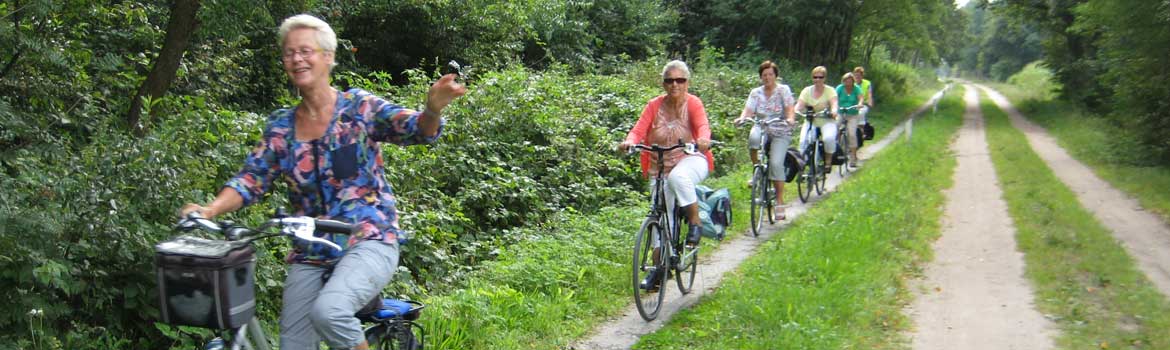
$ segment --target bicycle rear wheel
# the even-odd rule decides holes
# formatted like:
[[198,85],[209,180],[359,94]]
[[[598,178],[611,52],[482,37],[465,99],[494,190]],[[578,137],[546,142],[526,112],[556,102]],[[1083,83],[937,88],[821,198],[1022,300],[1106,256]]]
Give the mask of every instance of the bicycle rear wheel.
[[[635,238],[632,268],[632,286],[635,303],[640,316],[647,321],[654,320],[658,314],[665,296],[661,289],[665,281],[668,270],[661,256],[668,256],[670,243],[666,240],[661,240],[664,231],[657,220],[651,217],[645,219]],[[655,270],[659,272],[656,283],[658,288],[649,290],[641,288],[641,282],[648,276],[653,275]],[[662,243],[657,259],[655,257],[653,243],[657,240]]]
[[420,350],[424,348],[421,334],[416,334],[416,328],[406,321],[392,321],[394,322],[384,323],[368,328],[365,332],[366,339],[371,349],[384,350]]
[[766,178],[763,166],[756,165],[753,175],[753,184],[751,192],[751,229],[754,236],[758,237],[761,229],[762,229],[763,217],[766,214],[767,204],[765,199],[766,195]]

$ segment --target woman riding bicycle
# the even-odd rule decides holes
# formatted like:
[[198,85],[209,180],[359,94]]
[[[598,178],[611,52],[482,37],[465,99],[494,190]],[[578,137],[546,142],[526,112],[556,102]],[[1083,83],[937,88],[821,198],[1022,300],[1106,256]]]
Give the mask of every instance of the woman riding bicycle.
[[858,145],[857,130],[858,125],[860,108],[864,106],[861,99],[863,95],[862,88],[854,84],[854,76],[850,73],[845,73],[841,79],[842,83],[836,87],[836,93],[838,96],[840,104],[843,108],[856,107],[858,108],[844,109],[842,116],[846,125],[846,132],[848,136],[848,145],[844,145],[846,146],[850,155],[848,167],[856,168],[857,152]]
[[749,152],[753,164],[759,164],[758,150],[762,148],[763,134],[766,132],[770,138],[770,144],[767,153],[769,157],[768,174],[776,193],[776,205],[773,214],[775,220],[785,220],[783,208],[783,191],[785,176],[784,158],[791,141],[791,127],[795,125],[794,108],[795,100],[788,85],[778,83],[779,67],[769,59],[760,65],[758,70],[762,85],[751,90],[740,116],[733,121],[737,124],[751,120],[758,115],[765,120],[773,118],[781,118],[785,121],[772,123],[764,127],[754,123],[749,136]]
[[[697,245],[700,240],[701,221],[699,216],[695,186],[708,176],[709,172],[714,170],[713,156],[709,149],[711,133],[703,103],[698,97],[688,93],[690,70],[684,62],[676,60],[668,63],[663,67],[662,84],[665,94],[649,100],[640,117],[618,148],[623,151],[636,144],[676,145],[679,141],[697,144],[701,154],[687,154],[681,148],[664,154],[664,172],[668,174],[666,192],[667,213],[673,214],[676,203],[684,209],[689,228],[686,238],[687,245]],[[657,175],[657,168],[650,165],[659,162],[656,155],[647,152],[641,154],[641,167],[644,175],[652,179]]]
[[[820,128],[826,155],[832,155],[836,150],[838,97],[834,88],[827,88],[825,83],[827,70],[824,66],[817,66],[812,71],[812,79],[814,84],[803,89],[798,98],[795,109],[802,112],[808,107],[812,107],[815,113],[827,112],[827,116],[814,119],[811,126],[807,121],[802,125],[800,139],[800,149],[804,150],[810,142],[807,136],[813,126]],[[832,162],[826,162],[826,173],[831,169]]]
[[855,84],[861,88],[862,92],[862,96],[861,100],[864,105],[860,108],[860,125],[867,125],[867,116],[869,111],[873,106],[873,92],[871,82],[864,78],[865,70],[863,66],[856,66],[853,71],[853,75],[855,80]]
[[[336,251],[318,243],[296,243],[286,259],[290,264],[284,285],[280,329],[280,349],[317,349],[322,338],[332,348],[369,349],[360,322],[353,314],[378,295],[397,269],[403,230],[399,227],[394,195],[384,176],[381,142],[405,145],[432,143],[438,139],[445,121],[440,113],[449,103],[466,92],[466,88],[454,81],[455,75],[444,76],[431,86],[427,94],[426,108],[420,112],[398,106],[361,89],[338,91],[330,85],[331,70],[335,63],[336,36],[329,25],[316,17],[302,14],[285,19],[278,31],[284,71],[303,98],[297,106],[272,112],[259,143],[246,158],[242,170],[227,182],[212,202],[202,206],[190,203],[181,208],[180,215],[197,212],[208,219],[259,201],[279,180],[287,183],[287,195],[294,215],[333,219],[358,226],[358,231],[351,235],[318,234],[344,247],[344,252]],[[333,270],[327,283],[322,277]]]

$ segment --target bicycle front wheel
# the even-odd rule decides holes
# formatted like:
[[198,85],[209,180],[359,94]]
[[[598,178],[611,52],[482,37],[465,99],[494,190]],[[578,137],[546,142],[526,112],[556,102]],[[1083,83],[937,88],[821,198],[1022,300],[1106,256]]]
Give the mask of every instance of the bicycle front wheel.
[[803,203],[807,203],[815,186],[814,182],[816,175],[816,165],[814,160],[815,152],[810,149],[806,152],[805,157],[806,161],[797,181],[799,198]]
[[[697,263],[699,248],[697,245],[692,248],[685,244],[685,235],[679,234],[676,240],[676,254],[672,260],[672,266],[675,272],[675,279],[680,292],[687,295],[692,289],[697,272]],[[681,215],[675,225],[681,229]]]
[[838,166],[838,171],[839,177],[844,178],[849,172],[848,165],[851,161],[851,153],[848,151],[849,147],[848,147],[850,138],[847,132],[841,132],[840,135],[842,135],[838,143],[838,147],[844,147],[842,151],[844,158],[844,162]]
[[[635,237],[632,268],[632,286],[635,303],[640,316],[647,321],[654,320],[658,314],[664,299],[664,294],[661,290],[661,286],[666,282],[667,268],[661,257],[669,252],[669,241],[660,240],[665,232],[655,218],[646,218]],[[643,288],[642,283],[647,277],[656,275],[656,281],[650,281],[657,286],[650,288]],[[654,246],[655,241],[662,243],[658,252],[656,254]]]
[[751,192],[751,229],[754,236],[758,237],[762,228],[763,218],[766,213],[767,208],[766,193],[766,178],[763,166],[756,166],[753,175],[753,184]]
[[825,166],[829,164],[830,160],[827,160],[823,142],[818,141],[815,151],[815,165],[814,170],[816,171],[816,175],[814,178],[814,182],[816,189],[817,195],[823,195],[825,191],[825,184],[828,176],[828,172],[824,170]]

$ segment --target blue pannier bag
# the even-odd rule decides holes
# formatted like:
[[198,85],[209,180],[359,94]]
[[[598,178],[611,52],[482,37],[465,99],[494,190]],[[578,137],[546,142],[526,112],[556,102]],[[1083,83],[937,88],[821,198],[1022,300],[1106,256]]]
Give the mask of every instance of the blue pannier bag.
[[725,188],[715,190],[699,184],[696,188],[696,193],[698,197],[699,213],[702,225],[701,233],[703,237],[711,238],[722,240],[728,227],[731,223],[732,218],[731,205],[731,200],[729,190]]

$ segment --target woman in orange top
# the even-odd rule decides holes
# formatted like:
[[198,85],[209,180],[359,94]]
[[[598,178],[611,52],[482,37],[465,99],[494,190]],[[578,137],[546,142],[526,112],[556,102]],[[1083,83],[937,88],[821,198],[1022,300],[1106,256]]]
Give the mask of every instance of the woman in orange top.
[[[690,71],[685,62],[674,60],[664,66],[662,84],[665,94],[654,98],[649,101],[639,119],[619,148],[624,151],[634,144],[656,144],[664,146],[675,145],[680,139],[687,143],[696,143],[702,154],[687,155],[681,148],[664,154],[664,170],[667,174],[666,198],[669,213],[673,213],[675,203],[684,208],[689,228],[687,243],[693,245],[698,243],[700,236],[699,230],[701,225],[698,210],[695,188],[714,168],[712,154],[709,149],[711,133],[703,103],[698,97],[688,93]],[[641,155],[642,174],[654,178],[658,167],[650,165],[657,163],[656,155],[646,152]]]

